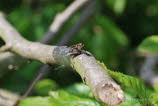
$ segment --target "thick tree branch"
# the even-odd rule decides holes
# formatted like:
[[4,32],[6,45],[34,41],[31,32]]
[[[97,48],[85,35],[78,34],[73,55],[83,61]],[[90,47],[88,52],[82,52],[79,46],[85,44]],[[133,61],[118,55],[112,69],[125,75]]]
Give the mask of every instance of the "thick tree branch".
[[[44,36],[40,42],[45,44],[52,40],[55,36],[58,31],[55,31],[54,31],[56,27],[57,24],[60,25],[59,29],[58,30],[63,26],[64,21],[67,21],[72,15],[73,14],[80,8],[83,7],[81,6],[87,4],[87,2],[85,2],[89,0],[80,0],[82,1],[75,1],[63,12],[59,14],[61,14],[59,18],[58,14],[56,17],[54,21],[51,25],[48,32]],[[20,57],[21,56],[17,56],[11,53],[10,53],[6,52],[8,53],[3,53],[2,59],[3,58],[4,61],[1,61],[0,62],[4,62],[5,61],[6,64],[2,66],[2,71],[1,73],[5,72],[4,73],[4,75],[7,71],[8,70],[12,70],[15,69],[15,70],[19,68],[21,66],[23,66],[26,62],[26,60],[25,59]],[[93,9],[91,5],[91,9],[90,10],[89,5],[94,4],[94,3],[89,2],[91,3],[87,5],[89,6],[84,10],[82,11],[84,12],[81,15],[81,19],[78,23],[80,23],[76,25],[81,26],[81,24],[79,24],[85,22],[81,20],[85,20],[91,15],[88,14],[91,14]],[[31,86],[28,90],[24,95],[24,97],[30,93],[27,92],[30,92],[34,85],[31,85]],[[58,21],[60,17],[64,18],[65,18],[65,14],[67,15],[66,19],[60,20],[63,22]],[[48,67],[48,65],[43,65],[41,69],[42,69],[42,72],[44,68],[46,70],[48,69],[44,67]],[[73,33],[68,34],[70,33],[66,34],[66,39],[67,37],[67,35],[72,35],[67,38],[69,38],[73,35],[75,34]],[[32,82],[34,83],[33,84],[37,83],[35,81],[39,81],[37,80],[36,80]],[[79,29],[77,26],[75,30],[79,30]],[[19,60],[16,62],[14,62],[14,60]],[[69,12],[69,16],[67,13],[65,12]],[[42,74],[40,74],[40,77],[42,77]],[[8,67],[7,70],[6,70],[6,67]],[[76,6],[74,5],[79,4]],[[88,12],[85,12],[83,11],[87,11]],[[64,40],[65,43],[66,40]],[[6,46],[3,47],[6,48]],[[9,59],[6,59],[7,57]],[[0,75],[3,76],[3,74]],[[36,78],[39,79],[39,77]],[[8,54],[10,55],[5,55]],[[65,39],[65,35],[64,38]],[[6,58],[4,58],[5,56]],[[8,64],[9,62],[9,66]],[[22,64],[23,62],[24,64]],[[4,69],[5,71],[3,71]],[[59,22],[56,22],[57,21]],[[9,60],[11,61],[8,61]],[[18,62],[19,61],[21,62]],[[41,73],[41,70],[40,71]]]
[[122,90],[121,90],[119,85],[112,80],[112,79],[107,73],[102,66],[99,65],[93,56],[85,55],[87,54],[82,53],[75,57],[68,54],[73,53],[71,50],[71,47],[61,46],[51,46],[39,43],[31,42],[27,40],[26,40],[6,21],[2,15],[0,15],[0,37],[4,40],[5,44],[9,46],[9,50],[16,53],[17,54],[26,58],[35,60],[47,64],[71,64],[72,67],[78,72],[85,82],[91,89],[96,98],[106,104],[111,105],[115,105],[120,103],[124,101],[124,95]]
[[1,89],[0,90],[0,106],[13,106],[20,97],[20,96],[11,92]]
[[[48,31],[40,41],[41,43],[45,43],[46,44],[50,42],[55,36],[57,33],[61,28],[66,21],[78,10],[84,5],[87,4],[88,0],[75,0],[68,8],[61,13],[58,14],[55,18],[53,22],[50,26],[50,27]],[[26,63],[27,60],[23,58],[21,60],[15,61],[7,61],[9,57],[11,58],[11,57],[15,57],[11,59],[9,60],[13,60],[14,58],[18,58],[20,57],[10,52],[9,54],[12,55],[10,56],[8,54],[9,53],[1,53],[4,55],[0,55],[0,58],[2,58],[3,58],[3,59],[4,60],[0,59],[0,62],[1,62],[5,61],[6,65],[5,64],[6,68],[5,67],[1,68],[4,69],[1,71],[5,70],[4,73],[12,69],[13,68],[9,68],[8,69],[9,65],[13,65],[16,64],[16,68],[17,67],[23,66],[23,63]],[[9,45],[5,45],[2,49],[2,47],[0,48],[0,52],[4,51],[8,49],[9,49]],[[21,63],[20,63],[17,61],[21,61]],[[1,15],[3,14],[1,13],[0,13]],[[7,57],[5,58],[3,57]],[[16,63],[17,62],[17,65]]]
[[85,55],[86,54],[82,54],[71,60],[72,63],[71,64],[74,69],[79,73],[83,80],[91,89],[94,94],[95,97],[102,102],[107,104],[111,106],[114,105],[121,103],[124,101],[124,95],[121,89],[120,90],[120,86],[116,84],[108,74],[104,68],[98,64],[94,57]]
[[[87,5],[81,14],[80,20],[63,36],[57,45],[62,45],[67,44],[70,38],[74,35],[76,35],[76,34],[80,29],[86,22],[90,17],[93,13],[94,11],[94,7],[96,3],[96,0],[92,0],[94,1],[90,1]],[[38,81],[39,80],[44,76],[44,72],[47,72],[50,68],[50,66],[43,64],[45,65],[42,65],[39,71],[39,73],[35,79],[31,82],[31,84],[23,96],[23,98],[27,97],[30,93],[35,85]]]
[[44,63],[50,64],[54,64],[56,61],[52,55],[53,52],[56,47],[57,46],[52,46],[44,45],[40,43],[35,42],[31,42],[27,40],[26,40],[20,36],[20,34],[12,27],[11,26],[3,17],[1,14],[0,19],[0,36],[5,42],[6,43],[5,46],[7,46],[11,49],[8,49],[13,52],[18,54],[19,55],[29,59],[36,59],[41,62]]
[[70,5],[67,9],[62,12],[57,14],[53,22],[50,27],[48,32],[47,33],[42,39],[43,40],[39,41],[43,43],[44,42],[49,42],[49,40],[54,38],[56,34],[61,28],[68,19],[77,11],[89,1],[90,0],[73,0],[75,1],[71,4]]
[[[85,8],[81,14],[81,18],[80,19],[70,30],[70,31],[63,36],[57,45],[62,45],[67,44],[70,38],[74,35],[76,35],[76,34],[80,29],[86,22],[90,17],[92,14],[94,10],[94,7],[96,3],[96,0],[92,0],[94,1],[90,1]],[[25,93],[22,98],[24,98],[28,96],[37,82],[46,74],[43,72],[47,72],[50,68],[50,66],[43,64],[45,65],[42,65],[37,76],[36,77],[31,83],[31,84]]]

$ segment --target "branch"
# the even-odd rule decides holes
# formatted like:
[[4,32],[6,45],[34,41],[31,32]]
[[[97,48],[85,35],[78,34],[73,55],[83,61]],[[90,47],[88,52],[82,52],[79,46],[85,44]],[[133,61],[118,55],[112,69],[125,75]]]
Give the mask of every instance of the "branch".
[[91,89],[96,98],[102,102],[109,105],[115,105],[120,103],[124,101],[124,95],[122,90],[121,90],[119,85],[113,81],[111,77],[109,76],[102,66],[99,65],[93,56],[90,56],[83,53],[79,54],[75,57],[68,54],[73,54],[74,52],[71,47],[63,46],[51,46],[39,43],[29,41],[25,39],[4,19],[3,15],[0,15],[0,37],[4,40],[5,44],[9,46],[11,52],[13,52],[21,56],[26,58],[35,60],[47,64],[64,64],[71,65],[80,75],[84,81]]
[[[65,34],[61,39],[59,43],[56,44],[58,45],[62,45],[67,44],[67,43],[72,36],[75,35],[76,35],[76,34],[85,23],[90,17],[93,13],[93,10],[96,3],[96,0],[92,0],[94,1],[89,1],[89,2],[81,14],[81,18],[80,19],[70,30],[71,31],[67,31],[69,32]],[[31,83],[31,84],[28,88],[26,92],[24,94],[22,98],[24,98],[28,96],[32,90],[35,85],[38,81],[39,80],[43,77],[45,73],[43,72],[47,72],[49,70],[50,66],[43,64],[45,65],[42,65],[37,76],[35,78]]]
[[158,84],[158,75],[154,72],[154,68],[155,69],[158,62],[158,55],[149,55],[151,56],[147,56],[143,64],[142,65],[141,69],[140,70],[140,75],[142,79],[151,85],[155,85]]
[[67,9],[62,12],[57,14],[53,22],[50,27],[48,32],[46,34],[42,39],[40,42],[49,42],[49,39],[53,39],[57,33],[69,18],[77,11],[89,1],[87,0],[73,0],[75,1],[71,4],[70,5]]
[[[40,41],[41,43],[45,43],[45,44],[49,43],[53,38],[54,40],[54,38],[57,33],[61,28],[66,21],[78,10],[89,1],[87,0],[75,0],[66,10],[61,13],[60,13],[57,15],[56,16],[53,22],[50,26],[49,30],[48,31]],[[8,53],[3,53],[3,55],[0,55],[0,58],[2,58],[3,58],[3,60],[1,59],[0,60],[0,62],[3,62],[4,61],[5,61],[6,65],[2,67],[5,70],[7,71],[3,71],[3,73],[7,73],[5,72],[12,70],[12,67],[11,69],[7,67],[9,67],[9,65],[13,65],[15,67],[21,67],[25,64],[22,63],[26,63],[27,60],[23,58],[22,60],[20,57],[21,56],[18,56],[10,52],[9,54],[12,55],[10,56],[9,57]],[[6,45],[2,48],[1,46],[0,51],[0,52],[5,51],[8,49],[9,49],[9,44],[8,46]],[[15,57],[14,58],[10,59],[8,60],[12,60],[12,61],[8,61],[7,62],[8,58],[12,58],[10,57]],[[15,60],[18,59],[17,60],[19,61],[13,61]],[[1,13],[0,13],[1,15],[3,14]],[[20,60],[21,62],[21,63],[19,62]],[[16,65],[16,66],[14,65],[15,63]],[[15,58],[17,58],[15,59],[13,59]],[[2,77],[2,74],[1,75]]]
[[42,65],[38,72],[37,76],[31,81],[31,83],[28,88],[25,92],[20,99],[20,100],[17,101],[17,103],[21,100],[27,97],[27,95],[28,97],[34,87],[41,78],[42,80],[42,78],[46,73],[47,75],[47,72],[51,69],[49,68],[53,68],[48,65],[44,65],[46,64]]
[[107,104],[111,106],[114,105],[121,103],[124,101],[124,95],[121,89],[120,90],[120,86],[116,84],[108,74],[104,68],[99,65],[97,61],[96,61],[94,57],[85,55],[86,54],[82,54],[71,60],[71,64],[74,69],[79,73],[83,80],[91,89],[96,99],[100,100],[102,102]]
[[13,106],[19,98],[19,95],[13,93],[2,89],[0,89],[0,106]]
[[89,1],[89,3],[87,7],[85,8],[81,14],[80,20],[74,25],[73,26],[63,37],[59,43],[59,45],[61,45],[65,44],[69,41],[72,36],[76,35],[76,34],[87,21],[92,15],[93,14],[96,3],[96,0],[91,0],[93,1]]

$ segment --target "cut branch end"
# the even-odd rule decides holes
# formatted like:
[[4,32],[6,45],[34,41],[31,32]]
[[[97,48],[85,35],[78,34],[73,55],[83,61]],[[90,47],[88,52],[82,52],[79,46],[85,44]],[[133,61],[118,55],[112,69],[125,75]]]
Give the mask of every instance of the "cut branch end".
[[122,103],[124,100],[125,99],[124,94],[123,92],[117,84],[113,82],[109,82],[107,83],[103,83],[99,84],[97,88],[96,87],[96,91],[97,95],[96,93],[96,98],[104,103],[109,105],[112,106]]

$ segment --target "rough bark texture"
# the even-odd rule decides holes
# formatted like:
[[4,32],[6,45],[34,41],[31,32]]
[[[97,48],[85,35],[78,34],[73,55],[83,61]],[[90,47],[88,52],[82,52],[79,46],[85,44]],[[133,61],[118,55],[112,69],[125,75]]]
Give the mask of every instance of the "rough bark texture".
[[85,55],[86,54],[83,54],[76,57],[71,60],[72,67],[79,73],[83,80],[91,89],[93,93],[96,98],[104,103],[111,105],[115,105],[120,103],[124,101],[124,95],[121,89],[120,90],[120,86],[116,84],[113,80],[108,74],[105,69],[101,66],[99,64],[94,57]]
[[5,49],[13,52],[25,58],[30,59],[37,60],[45,64],[54,64],[59,62],[60,58],[65,59],[63,56],[65,56],[66,52],[70,51],[68,50],[70,49],[65,46],[58,46],[60,47],[55,46],[51,46],[43,44],[36,42],[32,42],[25,39],[21,36],[20,35],[8,22],[4,19],[2,15],[0,15],[0,36],[5,42],[6,43],[4,47],[2,48],[7,48]]
[[13,106],[17,100],[18,100],[20,96],[18,95],[3,89],[0,89],[0,106]]

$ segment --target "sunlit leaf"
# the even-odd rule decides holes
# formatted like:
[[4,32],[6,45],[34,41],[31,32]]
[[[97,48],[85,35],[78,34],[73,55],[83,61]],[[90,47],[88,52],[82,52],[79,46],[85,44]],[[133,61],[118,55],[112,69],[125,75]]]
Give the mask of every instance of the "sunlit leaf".
[[123,74],[123,73],[111,71],[112,70],[107,69],[105,65],[103,64],[105,63],[102,63],[98,62],[100,63],[102,67],[104,67],[111,76],[111,77],[117,81],[117,82],[121,84],[122,88],[131,88],[138,97],[139,98],[138,100],[144,105],[149,104],[150,100],[149,102],[149,94],[143,82],[139,79],[135,77]]
[[149,53],[158,54],[158,36],[156,35],[148,37],[144,40],[143,41],[140,45],[139,44],[138,51],[145,52]]
[[151,93],[150,97],[152,104],[158,104],[158,92],[155,92]]
[[104,1],[108,7],[114,11],[114,13],[118,14],[118,15],[122,14],[126,6],[126,2],[128,1],[124,0],[104,0]]
[[74,84],[64,89],[65,90],[70,93],[77,95],[84,96],[90,96],[91,94],[90,88],[86,85],[83,83],[78,83]]
[[52,106],[49,102],[49,97],[29,97],[29,98],[22,100],[18,106]]
[[36,92],[37,93],[42,96],[48,95],[48,92],[52,90],[56,90],[58,87],[57,83],[55,81],[48,79],[42,79],[44,80],[40,80],[35,86],[35,90]]
[[125,99],[126,97],[125,102],[124,102],[121,104],[117,106],[142,106],[142,105],[139,101],[138,99],[132,97],[131,95],[125,94]]
[[63,105],[68,106],[104,106],[96,100],[91,98],[87,98],[76,96],[70,93],[66,92],[62,90],[58,91],[50,92],[50,101],[53,106],[65,106]]

